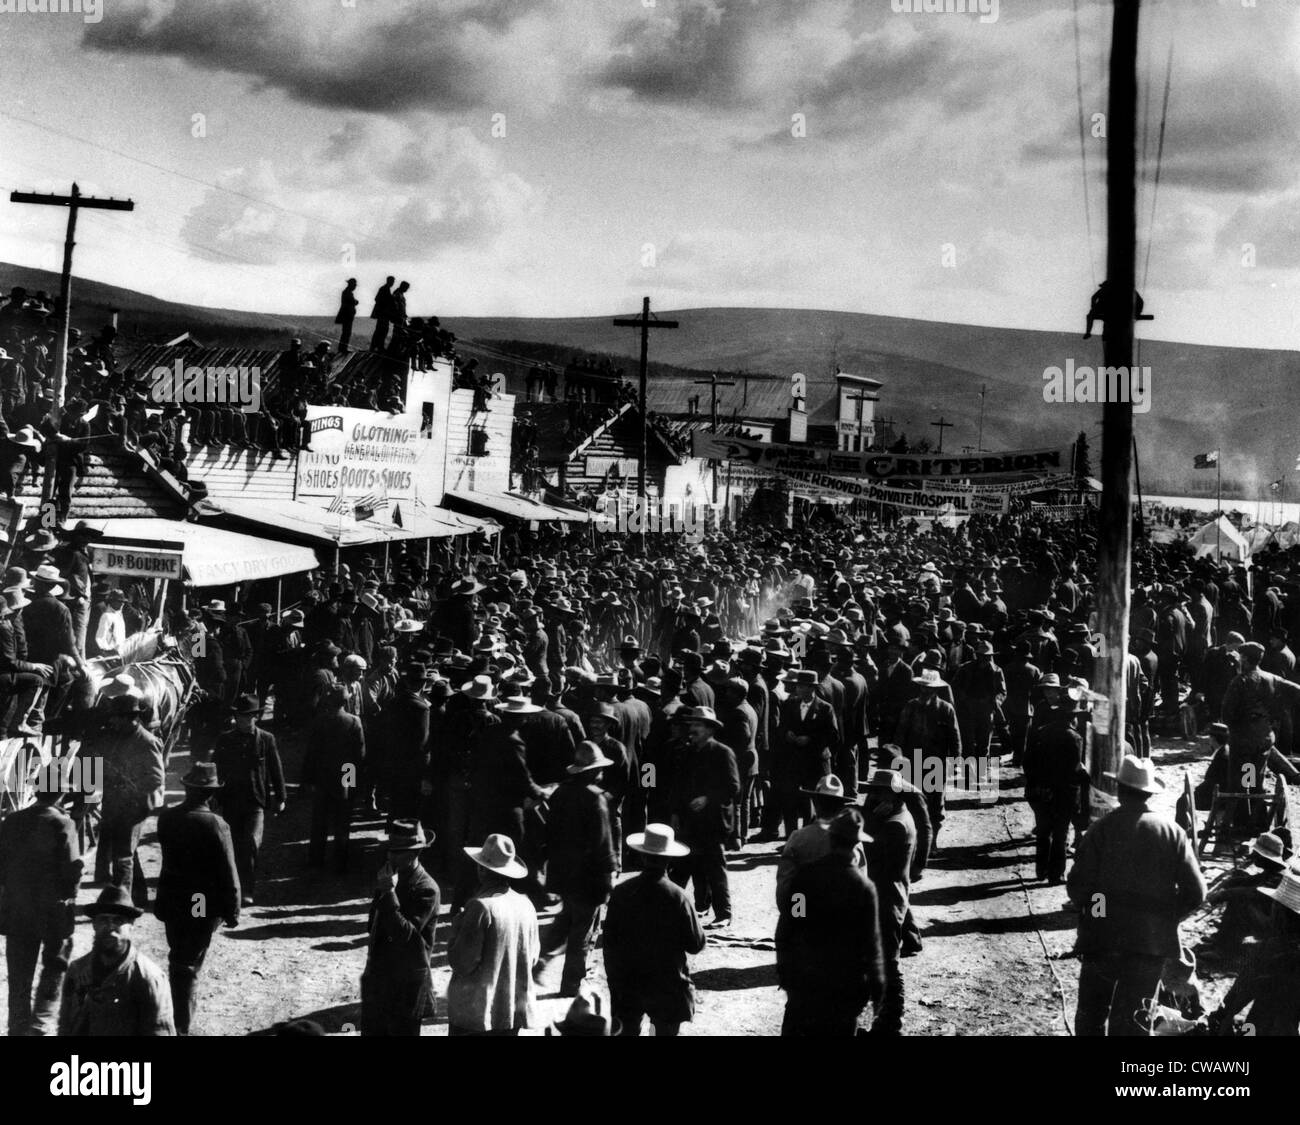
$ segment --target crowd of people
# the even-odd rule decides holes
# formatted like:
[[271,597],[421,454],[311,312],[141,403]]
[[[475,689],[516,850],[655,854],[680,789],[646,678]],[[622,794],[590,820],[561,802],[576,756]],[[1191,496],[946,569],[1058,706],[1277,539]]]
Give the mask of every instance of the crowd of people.
[[[1085,740],[1098,682],[1094,529],[1017,517],[977,517],[956,531],[814,522],[793,532],[758,524],[687,538],[651,535],[643,554],[618,537],[518,533],[495,555],[482,542],[460,557],[352,556],[334,572],[314,572],[279,616],[269,602],[208,599],[179,623],[179,646],[194,653],[200,696],[191,710],[186,802],[159,815],[163,868],[154,909],[167,923],[170,990],[143,989],[170,1010],[137,1021],[188,1030],[198,977],[213,931],[255,901],[266,818],[283,808],[295,782],[311,803],[307,864],[343,873],[357,862],[350,834],[357,817],[384,818],[387,860],[376,878],[362,991],[362,1034],[417,1034],[431,1002],[430,952],[450,906],[448,1019],[453,1033],[514,1033],[537,1024],[536,997],[549,985],[575,1001],[561,1034],[638,1034],[647,1017],[658,1034],[675,1034],[694,1012],[687,958],[732,925],[729,857],[751,844],[781,844],[773,912],[787,1035],[899,1034],[905,1015],[903,960],[923,947],[909,889],[944,852],[945,788],[970,762],[1020,765],[1036,826],[1036,875],[1083,905],[1102,893],[1123,904],[1105,923],[1080,914],[1080,1033],[1132,1033],[1132,1000],[1154,995],[1179,957],[1178,918],[1201,903],[1206,889],[1182,828],[1147,807],[1160,788],[1148,755],[1152,722],[1174,729],[1203,696],[1226,770],[1250,766],[1261,792],[1275,772],[1296,779],[1283,743],[1300,687],[1267,670],[1261,636],[1272,643],[1300,602],[1292,596],[1293,558],[1264,556],[1249,599],[1241,571],[1142,542],[1135,555],[1128,750],[1117,780],[1120,808],[1089,829]],[[22,946],[10,972],[11,1028],[55,1028],[54,1001],[63,995],[65,1031],[89,1019],[68,995],[115,963],[155,980],[121,936],[148,903],[135,852],[142,822],[162,806],[163,751],[138,698],[112,699],[98,750],[114,765],[106,771],[93,971],[75,964],[61,984],[70,917],[31,1001],[36,946]],[[75,897],[75,843],[54,791],[33,810],[7,818],[0,844],[0,881],[55,902]],[[1273,961],[1294,950],[1290,873],[1280,858],[1263,888],[1279,905],[1234,913],[1228,932],[1267,942]],[[30,853],[37,826],[70,842],[57,870]],[[198,887],[211,907],[201,920],[172,916],[174,897]],[[588,984],[596,945],[604,957],[610,1009]],[[281,744],[303,748],[295,777],[281,759]],[[1289,832],[1278,829],[1278,857],[1289,855]]]

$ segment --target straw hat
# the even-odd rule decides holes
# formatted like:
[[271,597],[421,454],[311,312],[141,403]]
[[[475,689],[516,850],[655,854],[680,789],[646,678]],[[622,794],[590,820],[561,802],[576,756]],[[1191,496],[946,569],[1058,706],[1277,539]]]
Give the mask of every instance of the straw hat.
[[1259,892],[1285,908],[1300,915],[1300,872],[1293,867],[1286,870],[1280,883],[1276,890],[1265,888],[1258,888]]
[[690,848],[676,840],[674,831],[670,826],[658,823],[647,824],[645,832],[630,833],[626,838],[627,846],[643,854],[679,858],[690,854]]
[[509,697],[496,704],[495,709],[498,713],[514,715],[527,715],[539,713],[544,709],[533,703],[523,695]]
[[914,676],[912,682],[923,687],[933,689],[941,689],[948,686],[941,676],[938,670],[934,668],[924,668],[919,676]]
[[493,834],[488,836],[482,847],[466,847],[462,850],[474,862],[487,869],[511,879],[521,879],[527,876],[529,870],[516,856],[515,845],[509,837],[502,834]]
[[486,675],[477,675],[472,680],[462,684],[459,690],[461,694],[476,700],[495,702],[497,698],[495,687],[491,677]]

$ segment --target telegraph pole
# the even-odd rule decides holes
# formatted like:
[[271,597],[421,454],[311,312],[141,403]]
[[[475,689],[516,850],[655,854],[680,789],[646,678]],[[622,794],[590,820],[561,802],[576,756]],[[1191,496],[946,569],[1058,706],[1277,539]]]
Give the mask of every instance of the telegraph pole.
[[[81,208],[126,211],[134,210],[134,202],[127,200],[82,196],[77,184],[73,183],[70,194],[66,196],[40,193],[13,191],[10,196],[11,202],[29,204],[68,207],[68,217],[61,278],[60,328],[56,340],[54,405],[49,415],[56,432],[60,423],[66,383],[67,350],[70,327],[72,264],[77,216]],[[42,510],[53,496],[55,480],[55,441],[50,441],[46,454],[46,469],[42,490]]]
[[[1095,739],[1090,769],[1093,785],[1110,795],[1115,787],[1102,774],[1118,770],[1125,748],[1126,679],[1124,666],[1128,647],[1132,515],[1130,478],[1133,442],[1132,407],[1125,394],[1122,401],[1107,401],[1103,406],[1102,490],[1098,561],[1098,623],[1106,644],[1101,656],[1102,689],[1110,704],[1108,733]],[[1124,368],[1132,379],[1135,310],[1137,52],[1140,0],[1114,0],[1109,99],[1107,199],[1108,224],[1107,277],[1111,303],[1106,310],[1103,351],[1105,365]]]
[[931,426],[939,430],[939,435],[938,444],[936,452],[943,453],[943,447],[944,429],[951,428],[956,424],[948,423],[942,417],[936,422],[930,423]]
[[987,384],[982,384],[979,396],[981,401],[976,452],[983,452],[982,437],[984,423],[985,403],[987,392]]
[[[711,390],[711,432],[716,434],[718,422],[717,403],[717,390],[719,386],[735,386],[735,380],[720,380],[718,371],[713,371],[708,380],[698,380],[694,381],[696,385],[709,385]],[[715,460],[712,464],[712,501],[716,506],[718,495],[718,467]]]
[[643,530],[640,534],[640,549],[645,550],[645,521],[648,515],[645,505],[646,491],[646,470],[648,439],[648,417],[647,394],[648,366],[648,341],[650,329],[674,329],[679,326],[676,320],[651,319],[650,299],[647,295],[643,300],[641,316],[616,318],[612,321],[615,326],[640,328],[639,405],[641,416],[640,443],[638,465],[638,496]]

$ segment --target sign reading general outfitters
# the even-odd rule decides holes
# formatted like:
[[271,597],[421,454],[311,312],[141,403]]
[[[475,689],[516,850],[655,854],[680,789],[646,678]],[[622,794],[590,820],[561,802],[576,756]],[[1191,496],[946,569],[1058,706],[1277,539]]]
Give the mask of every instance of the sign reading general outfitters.
[[904,455],[847,452],[824,447],[760,442],[743,438],[721,438],[697,431],[694,436],[693,455],[707,459],[747,461],[760,467],[778,471],[818,471],[874,480],[943,478],[974,479],[1026,473],[1048,474],[1070,472],[1072,447],[1021,450],[972,456]]
[[182,565],[183,553],[181,548],[172,549],[151,547],[106,545],[102,543],[92,546],[92,570],[100,574],[175,580],[179,581],[183,578]]
[[369,410],[323,406],[308,406],[312,449],[300,452],[298,460],[297,497],[363,496],[370,493],[385,494],[394,500],[415,498],[416,469],[422,447],[420,440],[421,417],[414,414],[383,415]]

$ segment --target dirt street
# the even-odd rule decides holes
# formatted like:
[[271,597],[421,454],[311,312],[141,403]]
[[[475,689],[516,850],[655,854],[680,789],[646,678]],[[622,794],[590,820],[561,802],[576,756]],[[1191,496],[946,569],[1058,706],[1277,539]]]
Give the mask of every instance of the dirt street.
[[[913,890],[913,907],[924,936],[924,951],[903,961],[906,992],[905,1035],[1069,1035],[1077,989],[1078,961],[1069,957],[1076,923],[1063,889],[1033,882],[1032,816],[1023,800],[1020,771],[1002,768],[996,800],[952,799],[942,837],[943,851]],[[238,928],[219,931],[200,981],[195,1035],[241,1035],[268,1031],[280,1020],[310,1016],[334,1034],[355,1034],[359,1019],[359,980],[365,958],[365,926],[373,875],[381,861],[382,819],[355,824],[352,871],[342,877],[306,868],[307,801],[292,798],[285,815],[268,823],[255,907],[247,908]],[[774,876],[779,844],[747,845],[729,864],[735,911],[732,932],[711,941],[692,962],[699,1004],[695,1021],[682,1029],[688,1035],[777,1034],[785,1000],[776,987],[774,943]],[[1157,742],[1156,757],[1169,791],[1158,803],[1170,812],[1186,765],[1198,781],[1209,753],[1207,738],[1195,744]],[[433,967],[439,1007],[423,1034],[447,1034],[445,932],[441,927]],[[135,927],[142,949],[165,967],[166,947],[161,925],[148,914]],[[541,1006],[547,1019],[560,1018],[568,1003],[555,996],[561,965],[550,968]],[[160,863],[151,821],[140,852],[152,887]],[[169,802],[180,798],[179,776],[190,764],[183,752],[169,763]],[[1230,977],[1205,981],[1207,1007],[1227,989]],[[90,925],[82,918],[76,932],[75,955],[90,948]],[[285,747],[286,773],[296,779],[299,748]],[[79,902],[93,901],[91,855]],[[596,952],[593,978],[603,986],[600,952]],[[1186,931],[1205,927],[1203,914]]]

